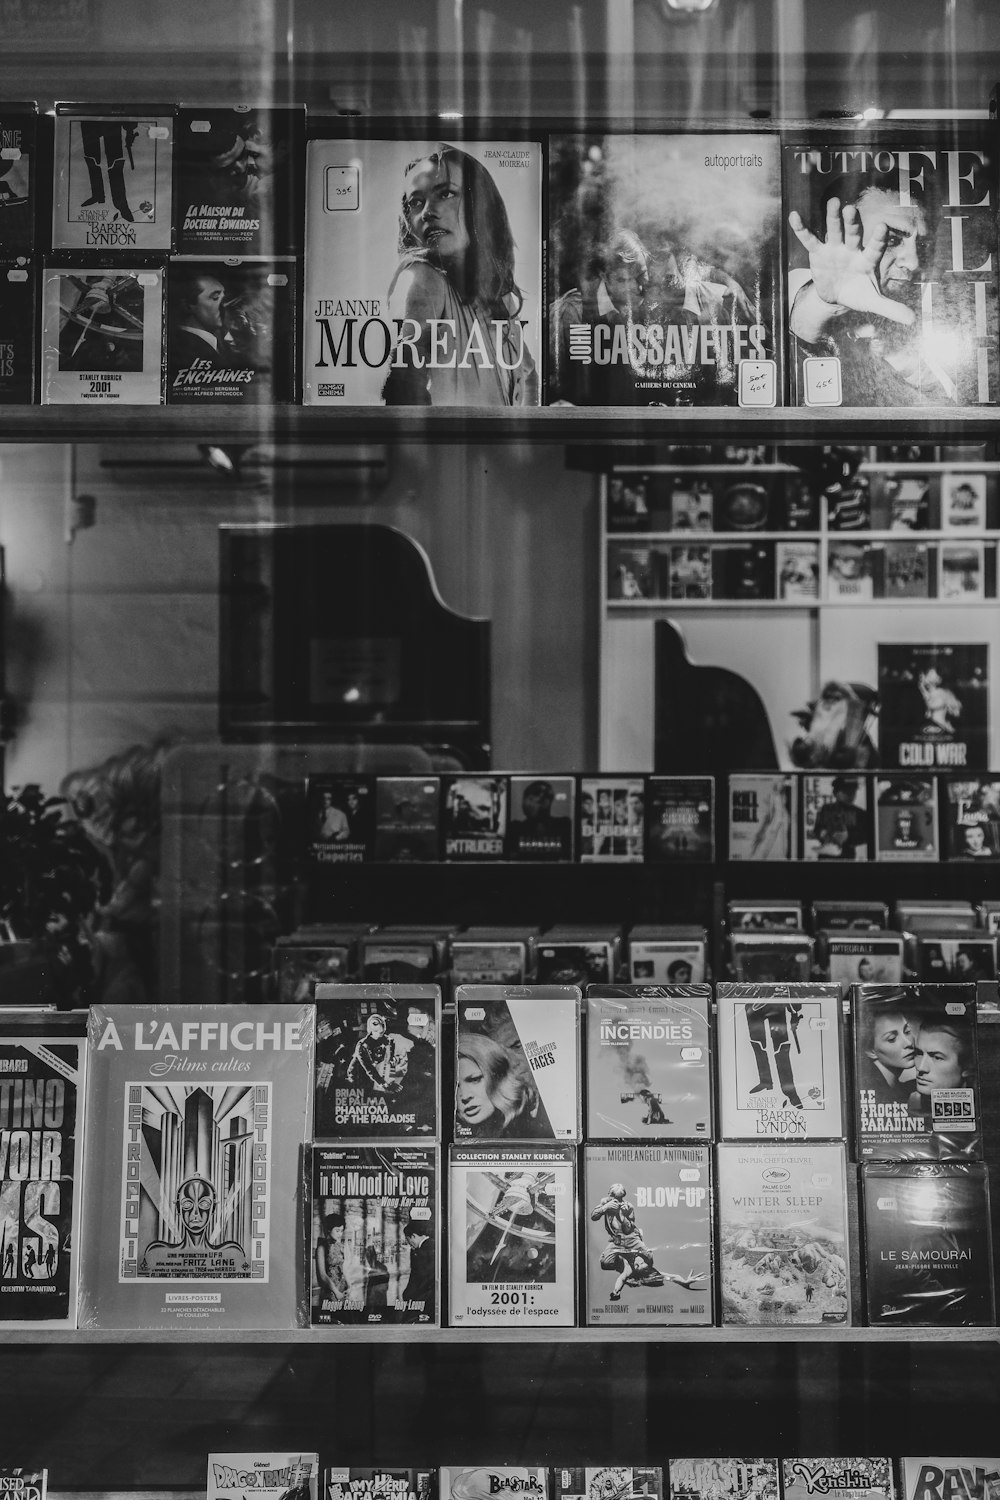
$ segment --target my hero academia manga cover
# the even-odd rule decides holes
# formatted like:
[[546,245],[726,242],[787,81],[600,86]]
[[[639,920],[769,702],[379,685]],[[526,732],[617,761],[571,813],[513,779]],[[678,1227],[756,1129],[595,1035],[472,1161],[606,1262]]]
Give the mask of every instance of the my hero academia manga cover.
[[328,1467],[323,1470],[323,1489],[321,1500],[436,1500],[437,1474],[435,1470],[424,1470],[409,1468],[353,1467]]

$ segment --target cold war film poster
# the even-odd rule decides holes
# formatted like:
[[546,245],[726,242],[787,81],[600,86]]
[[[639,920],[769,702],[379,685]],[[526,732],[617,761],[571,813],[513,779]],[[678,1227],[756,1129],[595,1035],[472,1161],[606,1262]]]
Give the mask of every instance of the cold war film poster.
[[402,1468],[368,1467],[326,1467],[323,1472],[323,1492],[321,1500],[435,1500],[437,1471]]
[[373,1326],[403,1324],[434,1326],[439,1322],[439,1274],[438,1146],[313,1145],[310,1149],[312,1166],[311,1319],[313,1326]]
[[161,106],[56,104],[52,248],[97,251],[103,253],[125,251],[170,251],[172,244],[171,205],[174,110]]
[[175,191],[176,251],[182,255],[263,256],[300,254],[302,229],[302,163],[304,151],[305,109],[301,106],[262,108],[247,105],[225,106],[182,106],[176,120]]
[[987,644],[911,644],[878,644],[878,669],[880,704],[880,758],[884,768],[928,772],[941,769],[987,769],[989,765],[989,652]]
[[167,404],[193,404],[207,401],[247,404],[287,404],[295,400],[296,295],[297,273],[294,259],[184,259],[173,257],[168,267]]
[[332,140],[311,140],[307,149],[306,271],[303,358],[305,404],[521,407],[538,405],[541,356],[541,146],[531,141]]
[[843,1134],[840,1030],[841,986],[832,984],[721,984],[717,986],[720,1113],[720,1134],[723,1139],[789,1139],[836,1138]]
[[672,1458],[669,1462],[669,1490],[674,1500],[779,1500],[778,1460],[762,1458]]
[[902,1457],[900,1461],[902,1473],[902,1500],[1000,1500],[1000,1458],[958,1456],[936,1457]]
[[414,1135],[438,1137],[440,991],[436,985],[332,985],[317,993],[316,1082],[314,1133],[315,1139],[385,1139]]
[[245,1453],[212,1453],[208,1459],[206,1500],[271,1500],[318,1500],[319,1459],[316,1453],[257,1451]]
[[73,1327],[76,1316],[77,1251],[81,1200],[80,1181],[86,1052],[84,1039],[17,1035],[0,1037],[0,1326],[29,1326],[54,1322]]
[[657,1140],[712,1139],[711,1078],[709,1039],[710,986],[628,986],[590,987],[587,1000],[587,1050],[586,1139]]
[[156,265],[129,269],[108,263],[101,266],[61,263],[51,259],[45,265],[42,280],[41,400],[43,404],[82,404],[161,405],[163,400],[162,348],[163,344],[163,270]]
[[159,1006],[92,1006],[88,1031],[91,1075],[85,1179],[86,1203],[80,1270],[80,1326],[107,1328],[292,1328],[300,1321],[301,1238],[297,1205],[313,1065],[313,1007]]
[[943,124],[931,130],[865,132],[865,138],[800,140],[784,147],[791,387],[795,404],[900,407],[931,405],[972,406],[998,400],[997,257],[994,226],[997,207],[996,139],[992,127]]
[[577,1141],[580,1137],[579,1070],[579,1022],[580,990],[573,986],[552,986],[547,995],[537,987],[470,986],[460,986],[456,992],[455,1140],[542,1140]]
[[894,1500],[893,1465],[889,1457],[831,1457],[827,1458],[786,1458],[782,1460],[783,1500],[813,1500],[814,1496],[836,1495],[837,1500]]

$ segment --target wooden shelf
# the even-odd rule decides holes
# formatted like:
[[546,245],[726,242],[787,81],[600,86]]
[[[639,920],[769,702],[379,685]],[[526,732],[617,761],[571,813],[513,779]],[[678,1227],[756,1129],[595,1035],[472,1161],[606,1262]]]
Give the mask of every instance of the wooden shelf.
[[965,1328],[773,1327],[769,1326],[708,1328],[610,1326],[595,1328],[514,1327],[419,1329],[408,1326],[395,1326],[377,1330],[358,1328],[278,1330],[72,1330],[1,1330],[0,1348],[6,1345],[103,1345],[188,1344],[245,1345],[332,1346],[347,1344],[487,1345],[530,1342],[563,1345],[586,1344],[692,1344],[723,1345],[772,1343],[822,1345],[835,1344],[1000,1343],[1000,1329],[995,1327]]

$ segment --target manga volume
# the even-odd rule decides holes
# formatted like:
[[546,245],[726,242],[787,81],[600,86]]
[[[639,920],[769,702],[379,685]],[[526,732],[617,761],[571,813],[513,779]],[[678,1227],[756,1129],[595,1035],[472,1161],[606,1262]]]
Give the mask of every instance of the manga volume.
[[176,118],[175,191],[176,251],[183,255],[254,256],[299,255],[302,248],[302,173],[305,115],[304,107],[198,106],[181,107]]
[[664,1500],[664,1474],[662,1468],[649,1466],[635,1467],[604,1466],[595,1468],[557,1468],[553,1470],[553,1500]]
[[125,405],[161,405],[163,400],[162,350],[163,346],[164,280],[162,263],[130,264],[64,258],[46,257],[42,278],[41,399],[43,404],[110,403]]
[[318,1500],[318,1455],[313,1453],[261,1452],[209,1454],[206,1500],[270,1500]]
[[188,405],[207,402],[278,405],[296,400],[297,271],[294,259],[205,259],[172,257],[168,266],[167,403]]
[[440,854],[441,815],[440,808],[440,780],[436,777],[378,777],[375,786],[375,831],[374,854],[376,861],[399,863],[437,860]]
[[361,863],[371,858],[374,844],[375,801],[373,779],[363,776],[323,776],[309,777],[306,796],[307,852],[309,860],[317,866],[342,863]]
[[103,256],[123,251],[169,251],[172,247],[171,206],[174,108],[166,105],[56,103],[55,114],[52,249],[97,251]]
[[811,1500],[815,1495],[826,1496],[834,1493],[838,1500],[895,1500],[892,1461],[887,1457],[831,1457],[827,1458],[786,1458],[782,1460],[782,1485],[784,1500]]
[[760,775],[752,774],[734,774],[729,777],[729,860],[788,861],[795,858],[796,780],[789,774]]
[[900,1461],[902,1473],[902,1500],[1000,1500],[1000,1458],[962,1457],[902,1457]]
[[716,986],[721,1139],[773,1140],[835,1138],[844,1134],[841,1098],[841,992],[838,984],[735,984],[723,983]]
[[762,1458],[730,1458],[720,1459],[676,1458],[669,1461],[669,1489],[673,1500],[779,1500],[778,1460]]
[[880,756],[883,767],[927,774],[936,769],[986,769],[989,765],[989,649],[987,644],[922,644],[878,645],[878,670],[880,705]]
[[715,857],[714,812],[715,783],[713,777],[692,777],[652,776],[646,782],[646,862],[653,863],[711,862]]
[[0,104],[0,258],[27,254],[36,248],[36,208],[38,160],[38,105],[32,101]]
[[711,991],[709,986],[633,986],[590,987],[586,1001],[587,1043],[586,1139],[591,1140],[708,1140],[712,1138],[712,1088],[709,1022]]
[[48,1469],[26,1469],[19,1467],[0,1467],[0,1500],[46,1500],[47,1493]]
[[320,986],[316,996],[316,1071],[314,1139],[390,1139],[411,1134],[438,1138],[440,991],[436,985],[374,984]]
[[0,404],[32,404],[36,399],[36,339],[35,334],[39,294],[39,273],[37,264],[25,256],[14,260],[0,259]]
[[402,1468],[328,1467],[323,1470],[323,1487],[321,1500],[435,1500],[437,1485],[437,1471]]
[[574,987],[525,988],[494,986],[460,986],[456,992],[456,1047],[455,1140],[548,1140],[577,1141],[580,1137],[579,1080],[579,1022],[580,990]]
[[483,1466],[478,1468],[442,1467],[439,1471],[439,1500],[495,1500],[498,1495],[506,1495],[514,1500],[548,1500],[548,1471],[542,1468]]

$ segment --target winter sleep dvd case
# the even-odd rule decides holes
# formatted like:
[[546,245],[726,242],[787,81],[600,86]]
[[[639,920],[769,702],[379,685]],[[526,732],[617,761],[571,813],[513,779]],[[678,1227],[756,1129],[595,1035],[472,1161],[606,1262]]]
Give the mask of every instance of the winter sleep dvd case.
[[314,1014],[311,1006],[92,1006],[88,1030],[90,1079],[80,1286],[79,1326],[101,1328],[292,1328],[300,1321],[300,1242],[297,1203],[312,1077]]
[[714,819],[715,780],[710,777],[680,777],[652,776],[646,781],[646,838],[645,859],[647,863],[711,862],[715,856]]
[[435,1140],[438,1135],[440,992],[436,985],[331,984],[316,988],[316,1077],[314,1139],[388,1139],[421,1134]]
[[575,1149],[569,1145],[493,1145],[450,1147],[449,1204],[450,1234],[449,1281],[451,1326],[574,1326],[576,1302],[575,1253]]
[[14,260],[0,260],[0,404],[30,404],[36,400],[36,338],[35,334],[39,289],[39,274],[37,265],[25,256]]
[[779,142],[775,135],[620,135],[554,134],[549,141],[549,367],[546,401],[596,406],[746,405],[773,406],[782,400],[783,338],[779,256],[780,186]]
[[104,255],[125,251],[169,251],[172,247],[171,205],[174,110],[169,105],[55,104],[52,249],[92,250]]
[[712,1086],[709,1030],[710,986],[633,986],[590,987],[586,1003],[587,1054],[586,1135],[587,1140],[709,1140],[712,1136]]
[[496,1500],[496,1496],[520,1497],[520,1500],[548,1500],[548,1472],[545,1468],[481,1466],[477,1468],[443,1467],[439,1470],[439,1500]]
[[858,1159],[901,1160],[976,1158],[982,1154],[982,1123],[976,1017],[976,991],[972,984],[858,985],[852,990]]
[[997,259],[993,223],[998,195],[995,126],[942,123],[929,128],[865,131],[865,137],[801,137],[784,145],[784,189],[788,259],[787,289],[792,399],[796,404],[893,407],[990,404],[998,398]]
[[302,163],[304,152],[305,111],[302,106],[260,108],[247,105],[223,106],[181,107],[176,118],[175,193],[176,251],[183,255],[255,256],[301,254],[302,216]]
[[862,1168],[863,1241],[868,1320],[872,1326],[991,1326],[995,1321],[987,1167],[979,1162],[868,1162]]
[[320,1500],[435,1500],[437,1485],[437,1471],[406,1468],[364,1467],[334,1467],[326,1467],[323,1472],[323,1488]]
[[538,405],[541,356],[541,145],[530,141],[449,141],[425,139],[312,139],[307,147],[306,278],[304,306],[304,400],[306,404],[519,407]]
[[257,1451],[244,1453],[217,1453],[208,1455],[206,1500],[270,1500],[319,1500],[318,1489],[319,1459],[316,1453]]
[[729,777],[729,860],[734,861],[789,861],[795,857],[796,836],[796,780],[789,774],[734,774]]
[[546,996],[536,987],[460,986],[456,992],[456,1082],[454,1140],[484,1139],[577,1141],[580,1137],[579,1102],[579,1022],[580,990],[574,987],[551,988]]
[[902,1457],[900,1463],[902,1478],[901,1500],[1000,1500],[1000,1458],[959,1456],[947,1457]]
[[86,1063],[86,1045],[83,1037],[51,1037],[43,1035],[0,1035],[0,1326],[75,1325]]
[[841,992],[838,984],[747,985],[723,983],[716,986],[721,1139],[780,1140],[838,1138],[844,1133],[841,1097]]
[[845,1152],[842,1144],[776,1145],[730,1144],[717,1147],[716,1189],[719,1208],[719,1255],[723,1325],[849,1325],[850,1319]]
[[664,1500],[664,1471],[658,1466],[621,1467],[616,1465],[591,1468],[554,1468],[552,1500]]
[[674,1500],[779,1500],[778,1460],[764,1458],[671,1458],[669,1462],[669,1491]]
[[310,1148],[312,1204],[311,1319],[313,1326],[384,1326],[409,1323],[434,1327],[439,1322],[439,1258],[438,1149],[436,1145],[315,1145]]
[[644,1145],[588,1145],[584,1149],[586,1323],[590,1326],[625,1325],[711,1325],[713,1318],[712,1265],[712,1204],[709,1148]]
[[827,1458],[786,1458],[782,1460],[782,1485],[784,1500],[812,1500],[815,1495],[827,1496],[832,1493],[840,1500],[894,1500],[893,1465],[889,1457],[831,1457]]
[[163,346],[164,276],[160,265],[127,267],[107,262],[99,266],[49,257],[42,275],[41,399],[43,404],[82,404],[161,405],[163,400],[162,350]]
[[294,259],[182,259],[174,256],[168,266],[167,404],[186,405],[208,402],[279,405],[295,400],[295,370],[297,274]]
[[37,105],[31,101],[0,103],[0,257],[21,255],[31,252],[36,246],[36,219],[38,120]]

